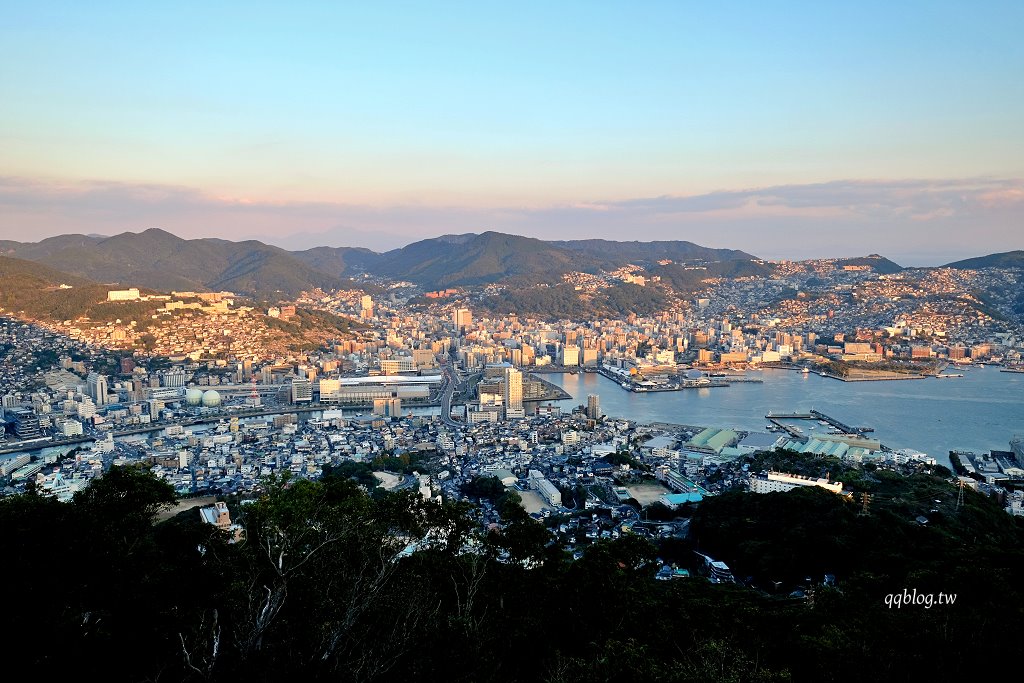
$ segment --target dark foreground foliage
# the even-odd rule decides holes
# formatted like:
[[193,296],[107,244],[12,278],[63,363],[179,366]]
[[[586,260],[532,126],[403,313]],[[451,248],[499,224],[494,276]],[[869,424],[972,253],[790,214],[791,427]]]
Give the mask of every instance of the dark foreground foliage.
[[[31,494],[0,500],[0,529],[7,590],[0,634],[9,681],[40,675],[46,680],[169,681],[701,681],[976,680],[1018,651],[1024,574],[1021,527],[992,502],[968,491],[964,513],[923,526],[887,509],[861,517],[855,504],[820,490],[767,495],[731,494],[705,501],[693,518],[691,539],[756,582],[835,572],[837,588],[818,587],[810,601],[736,586],[714,586],[701,579],[655,581],[657,547],[635,536],[595,543],[576,562],[548,543],[548,532],[528,518],[511,520],[504,533],[479,534],[465,504],[426,504],[410,493],[369,497],[341,472],[318,483],[274,481],[260,500],[232,511],[248,530],[245,541],[235,545],[191,510],[157,525],[152,513],[174,500],[170,488],[143,470],[117,467],[67,505]],[[959,594],[954,606],[887,608],[885,596],[905,588]]]

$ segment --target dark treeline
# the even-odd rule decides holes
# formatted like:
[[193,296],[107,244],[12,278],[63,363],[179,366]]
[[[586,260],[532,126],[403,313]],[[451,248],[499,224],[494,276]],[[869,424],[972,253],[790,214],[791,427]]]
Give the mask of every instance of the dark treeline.
[[[553,545],[545,528],[526,516],[509,519],[502,533],[481,533],[467,503],[428,504],[413,494],[368,495],[340,470],[319,481],[270,482],[261,500],[232,509],[246,529],[245,541],[231,545],[226,534],[201,522],[195,509],[154,524],[154,512],[175,501],[171,488],[142,469],[116,467],[67,504],[30,493],[0,500],[0,525],[6,590],[1,631],[6,672],[50,680],[158,681],[315,680],[360,681],[704,681],[975,680],[1020,651],[1022,527],[993,501],[967,490],[963,510],[920,524],[890,505],[861,516],[857,504],[821,490],[762,495],[732,493],[706,500],[693,516],[690,540],[672,544],[676,557],[692,556],[692,545],[730,563],[737,576],[759,584],[836,574],[836,587],[818,586],[809,601],[736,586],[714,586],[699,578],[656,582],[657,559],[668,551],[634,535],[594,544],[576,561]],[[886,607],[885,596],[905,589],[958,594],[955,605]]]

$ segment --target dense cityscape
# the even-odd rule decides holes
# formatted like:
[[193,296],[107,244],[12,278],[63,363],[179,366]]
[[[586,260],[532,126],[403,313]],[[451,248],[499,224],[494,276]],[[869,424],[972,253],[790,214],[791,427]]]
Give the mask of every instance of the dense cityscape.
[[[653,425],[601,413],[601,396],[579,397],[578,409],[562,405],[570,396],[544,378],[553,373],[597,372],[616,383],[615,391],[644,392],[723,389],[736,382],[762,382],[744,371],[768,368],[814,373],[841,381],[902,381],[958,376],[957,369],[989,363],[1014,372],[1021,364],[1024,329],[1010,299],[998,300],[1020,276],[1018,269],[922,269],[880,274],[867,258],[865,264],[819,261],[778,263],[768,276],[705,279],[696,294],[655,315],[557,321],[473,311],[493,285],[426,292],[412,283],[368,277],[365,289],[303,292],[296,300],[259,311],[231,292],[143,294],[136,288],[107,291],[107,302],[126,307],[125,316],[106,323],[82,318],[57,322],[5,320],[3,477],[9,494],[32,486],[66,500],[113,464],[142,463],[182,494],[257,494],[261,477],[284,473],[316,479],[326,467],[352,462],[376,474],[384,488],[415,487],[426,497],[461,498],[465,483],[498,472],[537,518],[561,512],[571,491],[584,486],[588,503],[615,507],[624,500],[671,503],[677,495],[712,495],[727,486],[749,486],[763,472],[740,473],[734,465],[745,455],[778,449],[836,457],[848,463],[890,466],[949,464],[948,454],[888,448],[870,435],[839,423],[805,436],[799,426],[772,419],[767,432],[737,432],[724,425]],[[1021,478],[1024,456],[1018,434],[1006,434],[1012,450],[959,456],[969,485],[1002,496],[1010,513],[1021,513],[1020,499],[996,480]],[[272,336],[267,322],[288,321],[307,309],[351,321],[352,331],[307,352],[289,350]],[[567,273],[563,278],[579,289],[600,288],[627,277],[643,287],[647,271],[637,265],[604,274]],[[622,457],[643,468],[644,494],[615,497],[619,482],[638,479],[627,463],[608,466],[608,456]],[[159,307],[145,318],[127,307],[149,300]]]
[[[811,607],[824,592],[848,589],[856,574],[839,559],[773,568],[708,531],[720,522],[711,510],[734,495],[772,496],[796,490],[821,492],[865,517],[939,529],[982,500],[1009,523],[1024,514],[1024,443],[1019,433],[1002,434],[1007,450],[930,452],[886,445],[870,426],[845,424],[846,416],[796,406],[761,416],[763,429],[746,429],[724,422],[697,424],[606,414],[602,407],[618,396],[691,393],[699,399],[749,386],[771,395],[778,373],[820,377],[840,393],[853,383],[923,382],[956,397],[961,379],[986,367],[1008,380],[1024,373],[1024,326],[1014,291],[1023,271],[1015,268],[899,269],[880,257],[757,264],[768,272],[730,277],[706,276],[704,265],[689,263],[700,284],[680,292],[659,281],[642,265],[595,273],[567,272],[562,280],[584,294],[628,284],[665,288],[667,308],[648,315],[561,318],[493,312],[487,302],[512,286],[500,282],[438,290],[362,272],[340,290],[313,289],[270,306],[231,292],[157,292],[136,287],[109,289],[80,316],[63,320],[5,310],[1,325],[4,438],[0,443],[0,474],[7,501],[38,496],[74,509],[117,472],[138,471],[168,489],[154,519],[204,526],[226,543],[244,547],[263,534],[253,508],[305,481],[324,486],[343,479],[374,500],[388,495],[463,517],[466,531],[460,552],[536,572],[553,551],[582,564],[607,543],[647,542],[653,554],[635,580],[734,585],[764,599]],[[437,551],[437,536],[400,533],[382,567]],[[597,376],[601,392],[572,396],[558,377]],[[76,287],[54,282],[53,294],[71,296]]]
[[107,0],[97,3],[5,3],[0,39],[0,541],[5,587],[0,635],[6,680],[80,679],[127,683],[275,683],[283,680],[358,683],[813,683],[983,680],[1012,674],[1024,604],[1024,197],[1022,2],[702,3],[652,2],[466,3],[135,3]]

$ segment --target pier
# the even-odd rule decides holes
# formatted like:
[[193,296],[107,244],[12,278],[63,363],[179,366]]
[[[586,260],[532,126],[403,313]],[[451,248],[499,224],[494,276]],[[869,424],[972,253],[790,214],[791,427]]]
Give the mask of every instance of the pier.
[[802,439],[807,437],[801,431],[794,427],[781,423],[776,417],[770,416],[766,416],[766,419],[778,428],[784,431],[792,437]]
[[872,432],[875,430],[870,427],[855,427],[849,426],[833,418],[818,411],[812,409],[810,412],[815,418],[826,422],[835,428],[848,434],[857,435],[868,432]]
[[[785,419],[814,420],[819,420],[827,423],[836,429],[845,433],[845,434],[857,436],[874,431],[874,428],[865,426],[859,427],[850,426],[836,419],[818,411],[811,409],[809,413],[778,413],[770,412],[765,416],[768,420],[791,433],[791,429],[777,421]],[[802,435],[798,431],[796,435]]]

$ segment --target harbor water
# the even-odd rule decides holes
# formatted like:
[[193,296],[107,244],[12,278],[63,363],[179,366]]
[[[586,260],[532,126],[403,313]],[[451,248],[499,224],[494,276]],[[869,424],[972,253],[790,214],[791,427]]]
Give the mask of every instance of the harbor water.
[[578,404],[585,404],[589,394],[599,394],[601,410],[605,415],[643,422],[661,422],[730,428],[748,431],[766,431],[766,414],[819,411],[850,425],[873,427],[875,431],[868,435],[893,449],[912,448],[934,456],[939,463],[948,464],[949,450],[1008,450],[1011,437],[1024,433],[1024,374],[1001,372],[995,367],[965,369],[963,377],[890,381],[848,382],[787,370],[765,370],[747,373],[747,377],[763,379],[763,383],[739,383],[726,387],[651,393],[633,393],[597,373],[544,375],[546,379],[561,387],[575,398],[557,403],[564,411]]

